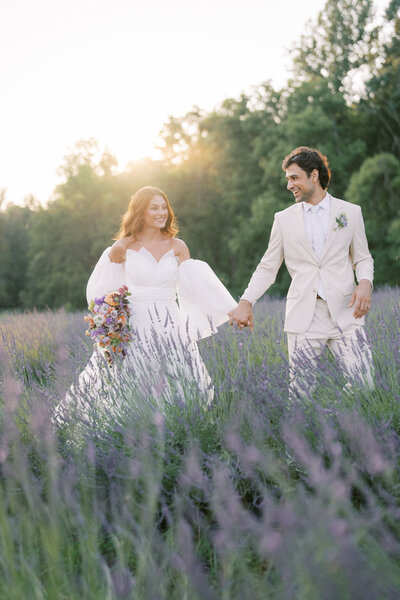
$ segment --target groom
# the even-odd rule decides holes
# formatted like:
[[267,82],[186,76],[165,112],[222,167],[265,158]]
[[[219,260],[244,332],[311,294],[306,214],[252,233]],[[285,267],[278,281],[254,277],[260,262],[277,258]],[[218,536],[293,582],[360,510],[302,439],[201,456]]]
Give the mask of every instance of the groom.
[[[369,251],[360,207],[332,196],[327,192],[330,176],[330,171],[327,158],[314,148],[300,147],[292,151],[283,161],[282,167],[286,175],[287,189],[292,192],[296,203],[275,215],[268,247],[238,304],[229,314],[231,322],[235,321],[241,326],[253,326],[252,306],[274,282],[279,269],[284,259],[292,280],[287,296],[284,330],[287,334],[289,358],[292,379],[291,390],[300,395],[310,387],[310,374],[315,382],[316,361],[326,345],[341,364],[350,379],[359,378],[367,385],[372,386],[372,359],[363,328],[363,321],[370,308],[373,277],[373,261]],[[354,269],[358,283],[354,279]],[[306,383],[302,376],[307,375]]]

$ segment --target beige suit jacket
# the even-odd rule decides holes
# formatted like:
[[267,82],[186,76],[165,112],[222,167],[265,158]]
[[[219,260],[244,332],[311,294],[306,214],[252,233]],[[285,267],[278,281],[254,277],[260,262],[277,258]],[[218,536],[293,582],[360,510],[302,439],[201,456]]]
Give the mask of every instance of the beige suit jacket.
[[[304,209],[301,203],[295,204],[280,212],[276,212],[268,247],[253,275],[242,297],[254,304],[274,282],[279,269],[284,259],[292,280],[287,296],[284,331],[294,333],[305,333],[310,326],[315,308],[319,276],[321,278],[332,318],[343,331],[348,329],[351,325],[363,323],[363,319],[354,319],[353,314],[354,308],[348,307],[355,285],[354,269],[358,281],[364,278],[373,281],[373,260],[369,251],[361,210],[359,206],[331,196],[331,216],[325,246],[319,262],[306,235],[303,214]],[[336,218],[343,213],[347,216],[347,225],[342,228],[337,226]]]

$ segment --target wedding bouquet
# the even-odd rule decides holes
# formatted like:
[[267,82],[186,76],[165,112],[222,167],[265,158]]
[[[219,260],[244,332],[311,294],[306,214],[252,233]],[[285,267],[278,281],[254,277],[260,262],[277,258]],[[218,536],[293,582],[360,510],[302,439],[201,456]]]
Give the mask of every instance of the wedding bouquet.
[[118,355],[124,357],[129,344],[133,339],[133,336],[129,322],[130,312],[129,306],[127,298],[131,295],[126,285],[119,289],[104,296],[91,300],[89,307],[90,313],[83,318],[89,325],[86,334],[94,340],[102,350],[109,364],[112,365],[114,357]]

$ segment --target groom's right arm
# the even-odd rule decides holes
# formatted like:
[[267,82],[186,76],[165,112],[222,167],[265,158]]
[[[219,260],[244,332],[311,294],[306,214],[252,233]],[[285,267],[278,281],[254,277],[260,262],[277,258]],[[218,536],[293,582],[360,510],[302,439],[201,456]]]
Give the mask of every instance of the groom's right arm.
[[267,290],[275,281],[279,269],[282,263],[284,257],[283,250],[283,243],[279,221],[275,214],[274,222],[271,231],[269,243],[266,251],[251,278],[247,288],[240,299],[246,300],[254,306],[256,302]]
[[229,313],[231,321],[235,321],[242,325],[252,327],[252,307],[255,303],[267,290],[274,282],[284,257],[283,250],[283,244],[279,221],[276,215],[274,221],[267,250],[261,260],[252,276],[248,285],[240,300],[239,305]]

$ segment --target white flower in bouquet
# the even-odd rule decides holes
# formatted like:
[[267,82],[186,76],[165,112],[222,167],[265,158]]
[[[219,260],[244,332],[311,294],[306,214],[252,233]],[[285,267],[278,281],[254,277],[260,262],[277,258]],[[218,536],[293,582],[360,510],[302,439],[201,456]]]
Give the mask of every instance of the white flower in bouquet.
[[105,316],[102,314],[96,314],[93,318],[95,325],[98,326],[103,324],[105,320]]

